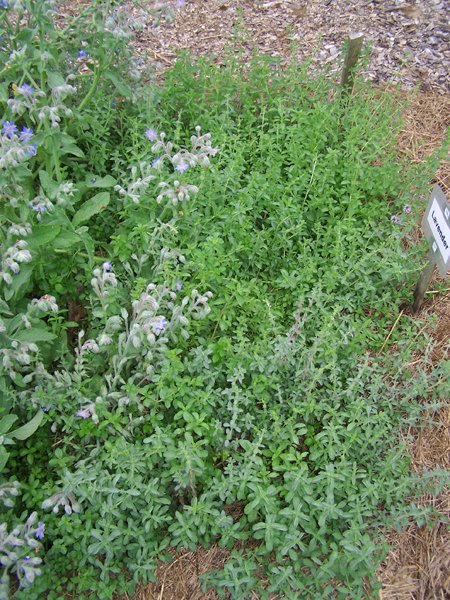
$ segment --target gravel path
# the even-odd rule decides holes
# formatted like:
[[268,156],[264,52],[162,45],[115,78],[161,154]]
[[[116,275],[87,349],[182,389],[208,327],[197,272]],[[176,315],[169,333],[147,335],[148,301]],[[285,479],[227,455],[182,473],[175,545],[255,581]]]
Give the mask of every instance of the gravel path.
[[[350,32],[362,32],[373,50],[365,75],[376,83],[400,83],[402,87],[409,89],[420,86],[421,90],[448,93],[450,89],[450,0],[419,0],[415,2],[400,0],[171,0],[165,3],[175,8],[176,18],[170,23],[162,21],[158,27],[149,17],[143,31],[138,34],[138,49],[148,51],[162,69],[174,61],[179,50],[188,49],[194,54],[213,54],[219,57],[227,43],[236,38],[242,50],[249,55],[254,48],[274,56],[287,58],[293,45],[301,58],[312,54],[317,64],[329,64],[337,69],[343,42]],[[142,7],[154,7],[157,2],[142,2]]]

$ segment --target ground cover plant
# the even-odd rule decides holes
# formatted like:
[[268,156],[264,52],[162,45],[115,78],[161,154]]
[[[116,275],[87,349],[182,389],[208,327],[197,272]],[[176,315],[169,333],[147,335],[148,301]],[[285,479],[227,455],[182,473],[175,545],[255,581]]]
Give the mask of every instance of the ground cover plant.
[[53,2],[1,1],[0,161],[1,227],[0,499],[5,506],[0,529],[1,597],[33,598],[90,597],[109,598],[153,579],[157,561],[169,556],[166,549],[217,543],[232,550],[224,570],[204,576],[204,585],[240,600],[251,596],[297,598],[362,598],[376,593],[375,569],[385,550],[380,538],[383,527],[432,518],[413,501],[423,490],[434,491],[445,483],[439,471],[412,477],[398,433],[428,411],[438,408],[448,392],[448,362],[406,365],[413,351],[428,344],[417,322],[404,320],[391,336],[396,352],[379,353],[401,303],[409,301],[424,249],[408,241],[438,157],[419,170],[396,159],[395,138],[401,124],[396,100],[359,82],[353,98],[342,97],[333,79],[324,74],[311,77],[306,63],[281,71],[275,62],[258,57],[245,69],[233,51],[223,66],[180,59],[161,87],[151,82],[145,63],[135,58],[128,43],[133,27],[127,7],[92,2],[71,24],[56,27]]

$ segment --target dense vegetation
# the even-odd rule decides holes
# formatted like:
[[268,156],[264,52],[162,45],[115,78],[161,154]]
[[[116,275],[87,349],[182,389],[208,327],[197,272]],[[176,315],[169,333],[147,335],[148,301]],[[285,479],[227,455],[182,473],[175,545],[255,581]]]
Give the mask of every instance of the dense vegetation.
[[[261,598],[362,598],[376,592],[375,568],[384,554],[382,528],[430,518],[414,501],[423,490],[436,491],[445,481],[439,472],[413,476],[398,432],[417,422],[423,411],[436,409],[448,391],[449,363],[430,364],[420,325],[405,316],[392,335],[390,352],[379,352],[402,303],[410,301],[423,249],[409,241],[435,166],[432,160],[422,168],[402,163],[395,152],[402,108],[395,97],[358,82],[352,98],[344,97],[327,73],[311,76],[308,63],[281,70],[275,61],[257,57],[245,68],[232,50],[223,66],[181,58],[160,87],[150,81],[146,65],[131,52],[129,11],[112,3],[93,3],[72,23],[56,26],[50,1],[0,1],[0,114],[0,227],[1,245],[0,354],[0,501],[5,505],[0,530],[1,598],[111,597],[153,579],[157,560],[169,557],[166,548],[218,544],[232,550],[224,570],[204,576],[204,585],[243,600],[255,590]],[[422,362],[408,360],[417,349],[424,349]]]

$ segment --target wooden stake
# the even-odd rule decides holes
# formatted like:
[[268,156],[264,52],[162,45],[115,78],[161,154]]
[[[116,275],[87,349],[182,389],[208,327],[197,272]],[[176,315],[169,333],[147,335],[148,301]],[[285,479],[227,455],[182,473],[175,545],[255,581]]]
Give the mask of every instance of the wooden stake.
[[362,33],[349,33],[347,53],[345,57],[341,80],[342,91],[348,95],[352,94],[354,82],[354,68],[356,64],[363,45],[364,37]]
[[433,254],[430,252],[429,256],[429,260],[426,266],[422,271],[415,289],[414,294],[414,301],[412,309],[414,314],[418,312],[424,300],[424,296],[429,286],[436,264]]

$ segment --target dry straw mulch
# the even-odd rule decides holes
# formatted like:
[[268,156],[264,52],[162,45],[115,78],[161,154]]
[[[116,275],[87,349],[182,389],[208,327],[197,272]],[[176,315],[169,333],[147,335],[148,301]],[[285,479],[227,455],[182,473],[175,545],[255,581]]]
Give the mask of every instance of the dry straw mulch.
[[195,552],[187,551],[173,552],[174,560],[170,563],[161,563],[157,572],[157,583],[140,589],[138,593],[134,596],[132,600],[218,600],[218,595],[213,591],[203,592],[198,579],[199,575],[208,571],[221,569],[225,564],[229,556],[228,550],[214,546],[208,550],[200,548]]
[[[392,548],[386,560],[379,571],[379,577],[383,585],[380,597],[384,600],[450,600],[450,531],[448,527],[450,516],[450,490],[446,489],[437,497],[425,497],[421,499],[421,505],[432,505],[443,518],[430,530],[412,523],[404,532],[390,532],[387,537]],[[439,467],[450,472],[450,403],[435,414],[429,416],[431,423],[405,433],[404,440],[408,447],[412,460],[412,469],[419,472]],[[429,330],[434,342],[432,358],[436,360],[449,359],[450,341],[450,286],[446,293],[433,295],[433,299],[424,304],[420,317],[435,316],[435,324]]]
[[[412,523],[404,532],[390,532],[387,537],[393,547],[378,574],[383,585],[381,596],[383,600],[445,600],[450,598],[450,533],[446,521],[450,516],[450,492],[447,490],[437,497],[426,497],[421,500],[422,505],[430,504],[442,515],[442,519],[430,530],[425,527],[420,527]],[[440,410],[434,417],[435,425],[410,432],[408,443],[413,462],[413,468],[420,471],[439,466],[450,471],[450,406]],[[447,308],[450,309],[450,295],[447,301]],[[450,333],[450,329],[447,329],[447,346]]]
[[[399,150],[403,153],[414,163],[420,163],[438,147],[445,142],[446,134],[450,125],[450,94],[444,95],[439,95],[431,93],[419,93],[411,96],[410,103],[406,112],[406,121],[404,129],[399,139]],[[450,198],[450,160],[443,160],[436,175],[436,182],[440,184],[446,194]]]

